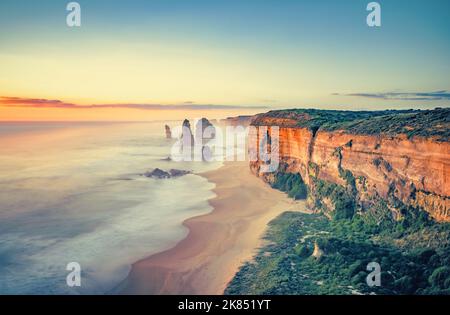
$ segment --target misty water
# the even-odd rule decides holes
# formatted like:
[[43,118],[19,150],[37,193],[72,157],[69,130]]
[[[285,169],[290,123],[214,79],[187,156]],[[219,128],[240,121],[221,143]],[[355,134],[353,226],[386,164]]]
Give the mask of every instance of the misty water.
[[[172,247],[188,233],[182,223],[185,219],[212,211],[207,201],[214,196],[212,189],[214,185],[195,173],[217,168],[219,163],[167,161],[174,140],[165,139],[164,123],[0,123],[0,294],[102,294],[110,292],[125,279],[133,263],[152,254]],[[156,167],[166,170],[173,168],[195,172],[178,178],[162,179],[149,178],[139,175]],[[66,285],[67,265],[72,261],[81,265],[81,287],[70,287]],[[173,127],[181,122],[168,123]]]

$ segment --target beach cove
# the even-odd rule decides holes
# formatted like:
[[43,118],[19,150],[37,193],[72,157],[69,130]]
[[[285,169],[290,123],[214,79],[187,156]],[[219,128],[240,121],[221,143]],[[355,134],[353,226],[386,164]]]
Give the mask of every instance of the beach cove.
[[120,286],[120,293],[129,294],[223,294],[226,287],[244,262],[251,260],[258,250],[264,243],[263,236],[269,222],[285,211],[306,211],[304,201],[293,201],[284,193],[272,188],[250,172],[247,162],[228,162],[219,169],[199,174],[217,186],[212,190],[217,196],[208,201],[214,209],[211,213],[194,217],[187,220],[183,223],[189,230],[187,237],[181,241],[174,247],[166,251],[153,255],[134,264],[127,279]]

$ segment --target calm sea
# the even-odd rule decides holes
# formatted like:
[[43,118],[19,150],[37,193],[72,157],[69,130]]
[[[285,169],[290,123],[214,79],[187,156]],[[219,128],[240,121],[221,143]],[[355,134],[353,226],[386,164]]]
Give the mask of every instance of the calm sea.
[[[180,224],[187,218],[212,211],[207,200],[213,197],[212,189],[214,185],[195,173],[218,168],[220,163],[166,161],[173,141],[165,139],[164,123],[0,123],[0,294],[106,294],[126,277],[133,262],[173,246],[186,235],[187,229]],[[164,180],[147,178],[139,175],[156,167],[167,170],[173,168],[193,171],[194,174]],[[70,287],[66,285],[67,265],[72,261],[81,265],[81,287]],[[171,122],[172,127],[181,122]]]

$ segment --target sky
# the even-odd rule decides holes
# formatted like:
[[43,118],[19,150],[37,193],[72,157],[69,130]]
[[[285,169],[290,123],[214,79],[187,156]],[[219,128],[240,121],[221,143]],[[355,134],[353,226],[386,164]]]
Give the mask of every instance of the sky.
[[81,26],[71,28],[66,25],[66,5],[71,1],[55,0],[1,0],[0,5],[0,120],[147,120],[207,116],[214,118],[239,114],[252,114],[278,108],[313,108],[362,110],[449,107],[450,100],[450,0],[381,0],[381,27],[368,27],[366,23],[368,1],[354,0],[309,1],[305,0],[83,0],[77,1],[81,7]]

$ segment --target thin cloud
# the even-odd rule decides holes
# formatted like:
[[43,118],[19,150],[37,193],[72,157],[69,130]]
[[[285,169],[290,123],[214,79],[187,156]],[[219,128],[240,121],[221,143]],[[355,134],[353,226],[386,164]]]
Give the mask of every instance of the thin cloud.
[[407,100],[411,101],[412,100],[427,101],[446,100],[450,100],[450,92],[446,90],[439,90],[441,91],[423,92],[397,92],[375,93],[354,93],[346,94],[334,93],[331,95],[340,96],[345,96],[358,97],[378,99],[387,100]]
[[277,103],[277,100],[273,99],[261,99],[260,101],[264,103]]
[[215,110],[238,109],[267,109],[267,106],[254,106],[232,105],[208,104],[196,104],[193,102],[187,102],[180,104],[175,104],[131,103],[96,104],[83,105],[56,100],[33,98],[9,97],[4,96],[0,98],[0,106],[7,107],[38,108],[52,108],[75,109],[94,109],[117,108],[123,108],[145,110]]

